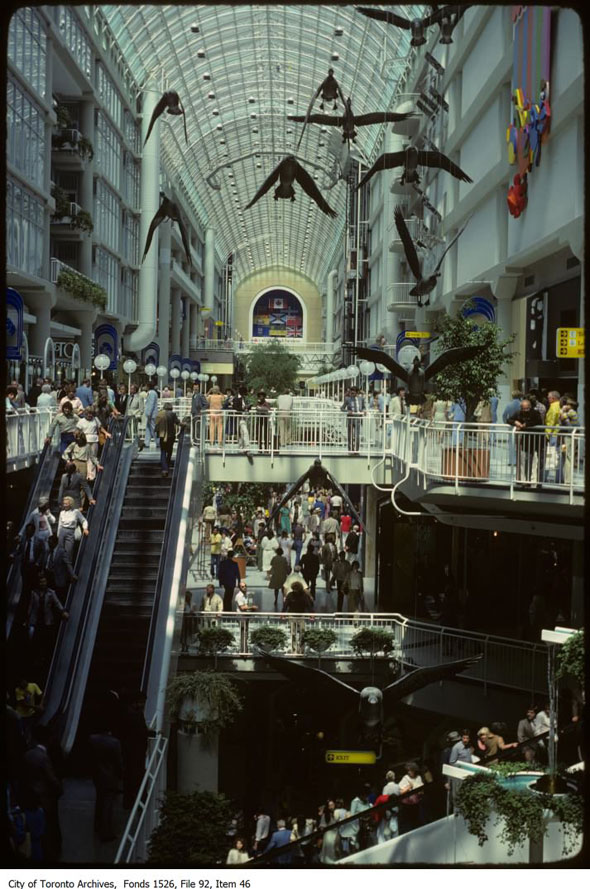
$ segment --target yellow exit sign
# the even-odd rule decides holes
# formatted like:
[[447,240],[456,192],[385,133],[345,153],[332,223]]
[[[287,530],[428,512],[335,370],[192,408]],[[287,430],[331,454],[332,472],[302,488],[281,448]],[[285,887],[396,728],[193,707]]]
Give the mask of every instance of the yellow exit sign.
[[556,334],[556,354],[558,358],[585,358],[585,332],[584,328],[566,328],[562,327],[557,329]]
[[328,750],[325,755],[326,762],[332,764],[358,764],[371,765],[376,763],[376,753],[373,751],[358,751]]
[[408,338],[414,338],[423,339],[430,338],[431,336],[430,332],[420,331],[404,331],[404,336]]

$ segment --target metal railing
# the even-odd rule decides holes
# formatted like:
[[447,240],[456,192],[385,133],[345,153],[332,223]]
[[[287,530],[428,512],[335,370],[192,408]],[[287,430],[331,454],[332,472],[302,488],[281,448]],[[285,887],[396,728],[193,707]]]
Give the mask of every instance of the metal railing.
[[[146,861],[148,856],[148,844],[153,830],[158,826],[160,819],[160,810],[159,805],[166,788],[166,763],[168,739],[159,732],[148,738],[148,753],[146,769],[137,797],[129,817],[114,860],[114,864]],[[149,727],[154,732],[156,716],[154,716]]]
[[520,490],[543,488],[568,494],[570,503],[574,502],[574,494],[584,492],[585,427],[558,427],[548,435],[545,427],[530,431],[518,431],[515,427],[504,424],[433,422],[417,419],[400,418],[386,421],[384,427],[387,450],[405,464],[409,464],[429,479],[452,483],[457,494],[464,482],[479,482],[487,485],[509,487],[512,499]]
[[546,645],[424,623],[406,618],[400,614],[342,614],[326,615],[261,613],[183,614],[178,612],[177,621],[184,624],[183,637],[189,655],[199,656],[198,633],[201,628],[216,625],[229,630],[234,638],[232,648],[219,654],[218,658],[255,657],[260,655],[258,648],[250,642],[251,632],[259,626],[280,627],[286,631],[287,641],[283,654],[291,658],[317,657],[313,651],[305,652],[301,640],[304,630],[308,628],[331,629],[336,635],[336,641],[323,656],[326,660],[336,659],[359,660],[367,657],[356,653],[350,642],[355,634],[368,626],[392,631],[394,637],[393,650],[387,657],[398,659],[402,664],[413,667],[428,667],[462,658],[483,655],[480,661],[462,673],[460,677],[474,681],[486,688],[491,685],[539,694],[547,694],[547,650]]
[[51,409],[41,409],[37,410],[29,409],[6,415],[6,465],[8,471],[19,469],[37,459],[44,446],[45,440],[49,430],[53,415]]

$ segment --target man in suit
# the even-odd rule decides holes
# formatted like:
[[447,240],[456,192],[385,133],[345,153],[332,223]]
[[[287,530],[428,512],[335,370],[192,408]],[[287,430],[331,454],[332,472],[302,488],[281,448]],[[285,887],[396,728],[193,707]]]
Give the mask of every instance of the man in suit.
[[150,380],[148,384],[148,391],[145,401],[144,412],[146,424],[145,431],[145,443],[140,442],[139,449],[143,449],[144,446],[149,448],[152,438],[155,442],[156,437],[155,430],[155,424],[157,409],[157,404],[158,398],[154,383]]
[[155,425],[156,433],[159,439],[160,449],[160,458],[162,473],[162,477],[167,477],[169,472],[176,435],[176,427],[181,423],[173,410],[171,403],[166,403],[156,416]]
[[347,423],[348,445],[350,452],[358,452],[360,443],[361,425],[361,419],[365,411],[365,406],[364,399],[356,387],[351,387],[350,394],[346,396],[342,405],[341,410],[347,413]]
[[[277,830],[273,832],[270,840],[265,849],[265,854],[275,848],[280,848],[290,843],[291,839],[291,831],[286,828],[286,822],[280,818],[277,822]],[[286,852],[273,858],[273,863],[279,866],[290,866],[292,857],[292,852]]]
[[119,791],[123,773],[123,764],[121,743],[107,727],[89,737],[89,745],[92,761],[93,777],[96,793],[94,828],[103,842],[115,839],[113,824],[113,810],[116,796]]
[[45,815],[45,830],[42,840],[43,857],[45,863],[57,862],[61,851],[61,834],[58,809],[58,801],[63,791],[61,781],[57,775],[48,752],[50,736],[48,726],[36,725],[32,731],[34,746],[25,753],[22,760],[22,790],[23,808],[35,811],[39,805],[43,808]]
[[47,576],[49,586],[55,590],[58,595],[64,593],[67,589],[70,583],[77,580],[70,557],[63,546],[59,543],[57,536],[53,535],[49,540],[49,551],[44,557],[44,561],[42,566]]

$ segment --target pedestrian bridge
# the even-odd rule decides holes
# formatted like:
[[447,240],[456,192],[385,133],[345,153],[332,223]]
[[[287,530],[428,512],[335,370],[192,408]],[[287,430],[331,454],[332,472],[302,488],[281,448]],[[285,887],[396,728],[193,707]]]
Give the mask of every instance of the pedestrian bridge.
[[[217,415],[205,410],[199,417],[190,418],[190,400],[182,398],[173,401],[178,417],[191,425],[192,442],[198,452],[206,477],[211,481],[292,483],[305,473],[317,456],[342,484],[372,485],[389,493],[396,486],[413,501],[440,510],[462,498],[462,507],[489,512],[499,502],[509,510],[517,505],[532,515],[558,516],[581,527],[584,493],[585,427],[559,428],[551,438],[544,428],[520,433],[506,424],[440,423],[409,417],[393,419],[376,410],[352,417],[342,411],[339,404],[328,399],[298,398],[294,409],[283,414],[274,408],[262,416],[253,409],[245,415],[226,410]],[[19,411],[7,417],[7,470],[13,471],[32,465],[38,458],[53,415],[50,410]],[[557,528],[549,533],[570,536]]]

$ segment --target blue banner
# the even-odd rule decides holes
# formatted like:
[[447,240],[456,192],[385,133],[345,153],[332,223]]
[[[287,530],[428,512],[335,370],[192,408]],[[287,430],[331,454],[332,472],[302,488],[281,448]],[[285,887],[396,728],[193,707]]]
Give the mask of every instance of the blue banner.
[[108,369],[114,372],[117,368],[118,356],[118,335],[116,329],[112,324],[104,323],[96,328],[94,332],[94,344],[95,342],[94,355],[105,354],[109,357],[111,362]]
[[11,360],[20,361],[23,342],[24,305],[22,297],[15,289],[8,287],[6,291],[6,359]]

